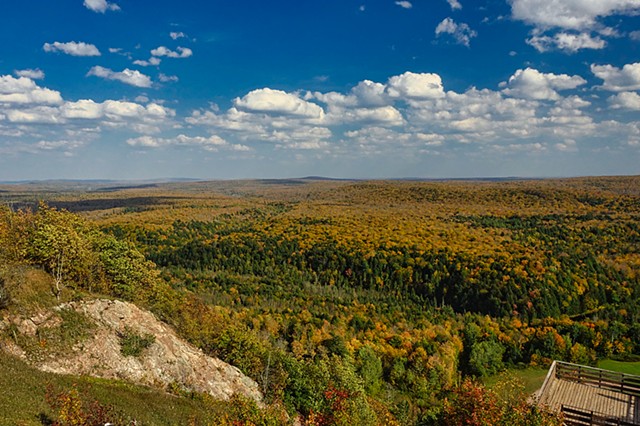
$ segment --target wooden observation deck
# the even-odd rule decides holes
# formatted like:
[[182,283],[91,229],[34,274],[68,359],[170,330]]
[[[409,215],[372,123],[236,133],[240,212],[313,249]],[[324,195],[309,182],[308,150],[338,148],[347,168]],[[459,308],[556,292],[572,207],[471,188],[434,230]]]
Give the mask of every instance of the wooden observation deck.
[[640,377],[586,366],[554,361],[541,388],[537,393],[538,404],[556,412],[563,412],[566,426],[586,426],[590,425],[607,426],[631,426],[640,425]]

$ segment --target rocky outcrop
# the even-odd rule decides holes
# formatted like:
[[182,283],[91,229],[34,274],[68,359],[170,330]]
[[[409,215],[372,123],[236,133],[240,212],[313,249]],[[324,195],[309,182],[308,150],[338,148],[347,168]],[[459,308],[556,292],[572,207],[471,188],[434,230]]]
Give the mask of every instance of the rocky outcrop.
[[[99,299],[90,301],[74,302],[60,306],[59,309],[70,308],[82,313],[95,322],[97,326],[92,337],[75,345],[70,354],[41,361],[37,367],[45,371],[65,374],[88,375],[106,378],[122,379],[145,385],[165,387],[177,385],[186,390],[207,393],[218,399],[227,399],[236,394],[241,394],[260,402],[262,397],[257,383],[240,372],[240,370],[218,359],[207,356],[200,350],[185,342],[167,325],[159,321],[149,312],[143,310],[132,304],[120,301]],[[152,335],[156,340],[138,356],[124,356],[121,352],[121,336],[125,330],[143,335]],[[32,321],[36,327],[36,321]]]

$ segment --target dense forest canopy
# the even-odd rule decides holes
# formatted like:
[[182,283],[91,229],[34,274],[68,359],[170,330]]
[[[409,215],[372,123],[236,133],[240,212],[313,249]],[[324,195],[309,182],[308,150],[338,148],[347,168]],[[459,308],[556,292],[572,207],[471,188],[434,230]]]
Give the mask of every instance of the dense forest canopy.
[[515,401],[491,400],[495,395],[463,377],[484,378],[513,366],[546,365],[554,358],[589,364],[606,357],[627,357],[640,354],[640,177],[605,177],[559,180],[452,182],[378,181],[366,182],[308,180],[209,182],[92,190],[10,187],[2,194],[8,206],[1,211],[0,236],[6,261],[37,264],[52,275],[56,297],[65,291],[101,293],[132,300],[148,307],[201,349],[232,363],[259,382],[269,402],[302,416],[308,424],[458,424],[465,399],[484,391],[497,420],[507,413],[522,412],[520,420],[504,417],[504,424],[533,424],[545,415]]

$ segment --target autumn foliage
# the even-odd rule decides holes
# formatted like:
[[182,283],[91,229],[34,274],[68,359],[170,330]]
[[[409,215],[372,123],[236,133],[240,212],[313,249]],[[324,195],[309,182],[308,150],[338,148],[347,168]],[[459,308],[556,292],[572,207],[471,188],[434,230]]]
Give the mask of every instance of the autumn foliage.
[[467,377],[460,385],[453,390],[452,395],[445,400],[442,422],[443,426],[560,426],[562,422],[561,418],[553,413],[547,412],[527,402],[527,396],[512,382],[501,383],[503,394],[499,394],[500,389],[496,390],[489,390],[481,384]]
[[48,385],[45,397],[48,404],[55,411],[55,418],[53,422],[53,426],[103,426],[107,423],[120,426],[128,426],[133,423],[127,421],[111,407],[103,405],[97,401],[90,399],[81,393],[75,385],[71,388],[66,390],[56,390],[52,385]]
[[[78,293],[101,293],[142,303],[198,347],[235,365],[258,382],[268,402],[311,425],[366,424],[505,424],[553,424],[556,420],[530,406],[523,395],[511,401],[467,378],[488,376],[516,365],[547,365],[552,358],[590,364],[599,358],[640,354],[640,197],[638,177],[500,182],[326,182],[314,181],[205,183],[56,196],[49,204],[77,210],[79,215],[44,205],[33,211],[0,211],[0,244],[2,256],[10,262],[25,262],[44,269],[53,277],[52,290],[63,297],[79,297]],[[238,415],[224,421],[250,424],[268,420]]]

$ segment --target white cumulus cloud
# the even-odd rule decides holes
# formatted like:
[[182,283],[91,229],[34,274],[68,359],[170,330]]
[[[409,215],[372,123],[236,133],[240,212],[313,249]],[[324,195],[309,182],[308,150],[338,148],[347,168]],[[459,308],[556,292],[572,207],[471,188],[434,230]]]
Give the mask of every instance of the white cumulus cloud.
[[53,43],[45,43],[43,46],[43,50],[46,52],[62,52],[69,55],[76,56],[100,56],[101,54],[97,47],[95,45],[82,42],[70,42],[62,43],[57,41]]
[[330,108],[327,117],[327,122],[332,124],[349,123],[364,123],[393,126],[399,126],[404,124],[405,122],[399,110],[392,106],[382,106],[384,107],[362,108]]
[[[269,143],[277,149],[314,150],[314,155],[349,156],[375,155],[383,159],[385,155],[406,156],[407,161],[423,155],[445,155],[461,149],[461,144],[470,145],[477,155],[492,155],[496,151],[529,155],[562,151],[571,152],[577,150],[576,140],[582,149],[617,132],[621,144],[626,142],[625,135],[634,126],[626,126],[612,119],[600,123],[594,114],[606,100],[597,98],[585,100],[573,92],[588,82],[578,75],[546,73],[528,67],[517,71],[496,90],[471,88],[464,92],[446,91],[438,74],[408,72],[390,77],[385,83],[365,80],[341,92],[285,92],[266,88],[252,91],[234,100],[232,107],[223,112],[217,107],[195,111],[184,121],[195,128],[202,126],[228,141],[238,142],[250,146]],[[613,97],[609,102],[612,117],[616,113],[615,108],[634,110],[637,100],[635,94]]]
[[161,63],[161,59],[157,57],[150,57],[148,61],[144,60],[134,60],[133,64],[146,67],[149,66],[156,66],[160,64]]
[[53,151],[61,151],[66,156],[70,156],[74,155],[74,151],[86,145],[86,141],[76,140],[71,140],[63,139],[61,140],[41,140],[37,142],[29,143],[14,143],[9,147],[4,147],[0,146],[0,154],[17,154],[21,153],[34,154],[36,155],[44,153],[48,155]]
[[405,72],[404,74],[391,77],[388,81],[386,88],[387,94],[394,98],[421,99],[434,99],[444,97],[444,91],[442,81],[439,75],[432,73],[421,73]]
[[351,149],[356,149],[361,155],[372,156],[392,155],[395,156],[408,154],[410,158],[420,154],[437,155],[437,148],[442,146],[445,139],[442,135],[435,134],[418,131],[408,131],[410,132],[392,130],[384,127],[370,126],[361,129],[345,132],[344,136]]
[[94,66],[87,74],[87,76],[95,76],[110,80],[120,81],[121,82],[133,86],[146,88],[151,87],[152,83],[150,77],[135,70],[126,69],[120,72],[116,72],[110,69],[99,66]]
[[448,17],[439,23],[435,30],[435,33],[438,37],[442,34],[449,34],[459,44],[469,47],[471,39],[477,36],[477,32],[471,29],[467,23],[456,23],[453,19]]
[[15,104],[46,104],[55,105],[63,102],[60,92],[45,88],[39,87],[32,79],[25,77],[16,78],[10,75],[0,76],[0,103]]
[[572,34],[572,33],[561,32],[551,36],[533,36],[525,41],[540,52],[544,52],[556,49],[572,53],[574,53],[582,49],[593,49],[597,50],[602,49],[606,46],[606,41],[599,37],[598,36],[594,37],[587,33]]
[[165,116],[166,112],[162,109],[156,108],[160,105],[153,106],[149,105],[145,107],[139,104],[131,102],[124,101],[106,100],[102,105],[105,116],[112,118],[118,117],[119,118],[134,118],[143,116],[149,111],[153,116],[161,118]]
[[344,94],[336,92],[331,92],[323,93],[319,92],[309,93],[305,96],[305,99],[316,99],[334,108],[343,107],[359,107],[368,108],[385,106],[390,104],[394,101],[387,92],[387,85],[367,80],[363,80],[353,87],[348,94]]
[[624,109],[631,110],[640,111],[640,95],[635,92],[622,92],[610,97],[608,101],[613,109]]
[[149,122],[163,120],[175,116],[175,111],[155,103],[150,103],[145,106],[132,102],[125,101],[107,100],[101,103],[88,99],[83,99],[73,102],[67,102],[60,107],[61,114],[64,118],[73,119],[100,119],[105,118],[114,121],[119,121],[133,119],[145,121]]
[[58,109],[54,107],[44,106],[37,106],[31,108],[16,110],[10,110],[6,112],[7,118],[9,122],[13,123],[36,124],[55,124],[60,123],[63,121],[58,113]]
[[355,96],[358,101],[358,104],[362,106],[382,106],[388,104],[388,97],[385,92],[386,85],[368,80],[363,80],[354,87],[352,88],[351,93]]
[[640,90],[640,62],[624,65],[621,69],[611,65],[599,65],[591,64],[591,70],[595,76],[604,81],[602,88],[611,91],[623,91]]
[[179,39],[180,38],[184,38],[186,37],[185,33],[181,32],[170,32],[169,34],[172,39],[175,40]]
[[84,0],[84,6],[88,9],[100,13],[104,13],[108,10],[115,11],[120,10],[120,8],[117,4],[109,2],[105,0]]
[[147,135],[135,138],[131,138],[126,141],[128,145],[136,147],[157,148],[172,146],[191,146],[200,147],[208,151],[217,151],[221,148],[230,148],[237,150],[221,137],[214,135],[208,137],[198,136],[189,136],[181,134],[172,138],[162,138],[149,136]]
[[395,4],[403,8],[408,9],[412,8],[412,3],[408,1],[396,1]]
[[543,29],[556,27],[566,29],[583,30],[597,27],[598,19],[613,15],[637,14],[640,9],[640,2],[636,0],[508,0],[511,5],[513,17]]
[[[214,129],[216,133],[244,142],[252,143],[263,142],[274,144],[277,148],[304,150],[319,150],[329,146],[328,140],[333,136],[331,129],[316,124],[326,122],[322,109],[317,105],[301,99],[295,95],[284,92],[278,93],[271,93],[267,90],[261,89],[257,91],[251,92],[242,98],[236,99],[235,103],[239,103],[239,108],[251,107],[251,109],[241,110],[235,107],[230,107],[225,113],[220,113],[217,108],[205,111],[194,111],[190,117],[186,119],[187,123],[197,126],[206,126]],[[258,99],[263,96],[267,99]],[[305,101],[308,105],[300,103]]]
[[578,151],[577,144],[575,140],[569,139],[567,139],[563,142],[557,143],[554,145],[557,150],[564,152],[574,152]]
[[490,148],[495,151],[502,154],[508,155],[520,153],[533,154],[538,154],[547,151],[547,146],[539,142],[533,143],[516,143],[501,145],[494,144]]
[[528,68],[517,70],[510,78],[508,82],[501,84],[507,87],[502,91],[507,95],[520,98],[539,100],[557,100],[561,98],[556,90],[565,90],[574,89],[581,85],[585,84],[586,80],[577,75],[571,76],[564,74],[542,73],[535,69]]
[[159,81],[162,82],[175,82],[179,81],[179,78],[177,76],[173,75],[166,75],[162,73],[161,72],[158,76]]
[[44,79],[45,78],[45,74],[42,70],[38,69],[26,69],[22,70],[16,70],[15,73],[17,76],[22,77],[28,78],[34,80]]
[[[0,76],[0,136],[15,138],[11,142],[17,148],[6,152],[17,152],[23,150],[38,152],[48,149],[62,151],[63,145],[33,145],[31,141],[44,138],[48,141],[74,141],[84,144],[100,137],[101,132],[107,129],[131,131],[141,134],[157,133],[174,125],[175,111],[155,102],[148,102],[144,105],[132,102],[116,100],[107,100],[100,102],[90,99],[81,99],[74,101],[65,101],[59,92],[40,87],[29,77]],[[0,142],[0,153],[3,150]]]
[[191,57],[193,53],[191,49],[183,47],[177,47],[176,51],[173,51],[164,46],[159,46],[158,48],[151,50],[151,55],[158,57],[181,58],[186,58]]
[[462,6],[458,0],[447,0],[447,1],[450,6],[452,10],[458,10],[462,9]]
[[[566,53],[573,53],[582,49],[603,49],[606,45],[604,38],[620,37],[618,30],[605,24],[612,21],[611,17],[635,16],[640,14],[640,0],[506,0],[511,4],[513,18],[525,22],[533,27],[532,36],[526,41],[539,51],[543,52],[556,49]],[[596,32],[600,36],[591,36],[592,31]]]
[[92,100],[83,99],[75,102],[66,102],[61,108],[62,115],[66,118],[79,119],[97,119],[102,117],[104,112],[103,105]]
[[253,112],[276,114],[321,119],[324,115],[324,110],[318,105],[301,99],[298,95],[289,93],[279,90],[275,90],[268,88],[253,90],[243,97],[234,99],[234,106],[241,110]]
[[126,129],[145,134],[157,133],[161,131],[161,127],[168,127],[173,122],[172,118],[175,117],[175,111],[155,103],[149,103],[145,105],[127,101],[109,100],[99,102],[89,99],[83,99],[73,102],[67,102],[60,106],[56,114],[60,119],[77,125],[81,122],[94,122],[97,128]]

